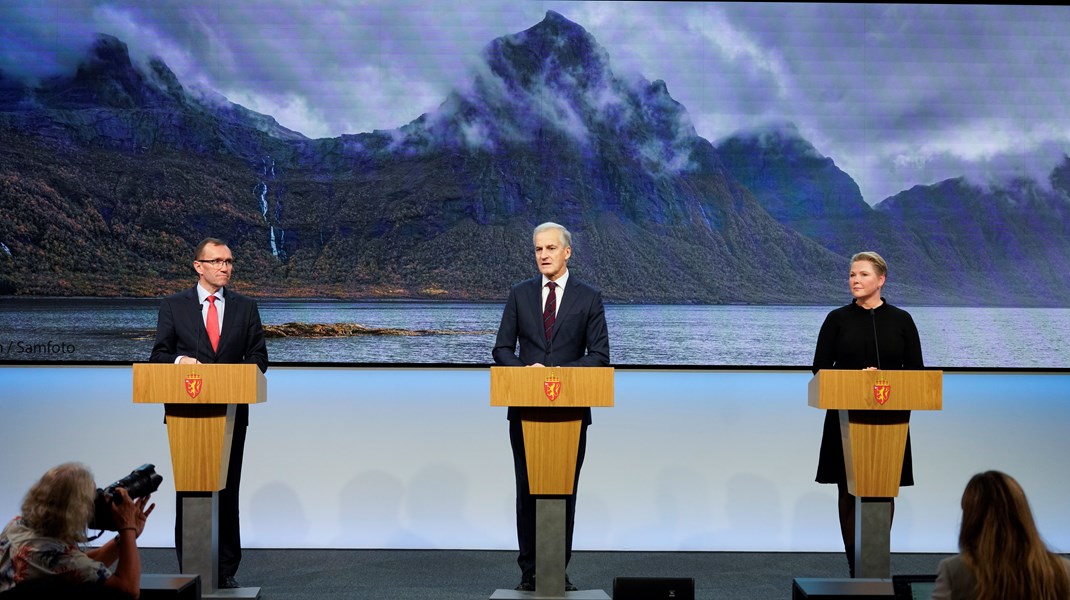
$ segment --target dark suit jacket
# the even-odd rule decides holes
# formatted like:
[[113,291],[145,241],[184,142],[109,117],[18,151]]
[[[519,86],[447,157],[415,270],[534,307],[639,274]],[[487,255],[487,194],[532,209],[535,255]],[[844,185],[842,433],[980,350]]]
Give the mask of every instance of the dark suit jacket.
[[[263,373],[267,371],[268,359],[265,336],[256,302],[252,299],[223,288],[225,306],[221,333],[217,352],[213,351],[204,323],[196,287],[187,290],[163,299],[159,312],[155,342],[150,357],[150,363],[173,363],[178,356],[192,357],[203,363],[248,363],[257,364]],[[247,423],[248,405],[239,405],[237,419],[239,425]]]
[[[582,282],[570,273],[557,314],[550,343],[545,338],[542,316],[542,275],[514,285],[510,290],[492,354],[496,365],[523,366],[539,363],[548,366],[608,366],[610,358],[608,330],[606,324],[603,300],[600,291]],[[509,408],[509,419],[516,417],[515,409]],[[585,420],[589,423],[589,408]],[[516,350],[519,342],[519,356]]]

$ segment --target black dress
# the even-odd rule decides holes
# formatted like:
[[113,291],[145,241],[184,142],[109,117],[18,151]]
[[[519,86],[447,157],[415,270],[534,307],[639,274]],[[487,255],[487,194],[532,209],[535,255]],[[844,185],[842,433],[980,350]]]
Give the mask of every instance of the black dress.
[[[886,370],[920,369],[924,367],[919,334],[910,313],[884,302],[875,309],[863,308],[855,303],[833,310],[827,316],[820,330],[813,363],[814,373],[821,369],[862,369],[873,366]],[[816,480],[820,483],[847,483],[838,410],[827,410],[825,419]],[[913,485],[912,459],[910,439],[908,433],[900,486]]]

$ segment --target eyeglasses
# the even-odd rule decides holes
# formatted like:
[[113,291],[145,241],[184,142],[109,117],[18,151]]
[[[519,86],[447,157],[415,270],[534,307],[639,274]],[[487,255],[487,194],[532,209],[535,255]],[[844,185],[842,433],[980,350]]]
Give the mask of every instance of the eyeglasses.
[[235,262],[231,259],[213,259],[211,260],[197,260],[196,262],[209,265],[214,268],[218,270],[225,266],[228,267],[233,268]]

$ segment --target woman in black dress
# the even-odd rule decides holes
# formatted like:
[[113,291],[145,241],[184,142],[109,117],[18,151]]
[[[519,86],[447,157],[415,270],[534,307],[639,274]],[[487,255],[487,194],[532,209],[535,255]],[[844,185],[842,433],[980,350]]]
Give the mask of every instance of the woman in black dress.
[[[891,305],[880,295],[887,276],[887,264],[876,252],[862,252],[852,256],[849,277],[849,285],[854,299],[849,305],[830,311],[820,329],[813,364],[814,373],[822,369],[919,369],[924,366],[919,335],[910,313]],[[837,410],[828,410],[825,419],[816,482],[837,485],[840,526],[851,576],[854,577],[855,498],[849,493]],[[900,486],[913,486],[911,446],[908,433]]]

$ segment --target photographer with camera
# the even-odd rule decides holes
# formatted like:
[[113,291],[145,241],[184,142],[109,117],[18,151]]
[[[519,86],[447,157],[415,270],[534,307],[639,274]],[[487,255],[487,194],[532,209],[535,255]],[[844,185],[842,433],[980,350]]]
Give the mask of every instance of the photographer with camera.
[[[140,590],[140,559],[136,541],[156,504],[147,505],[149,494],[133,500],[126,487],[118,487],[127,477],[104,491],[97,489],[91,471],[82,463],[64,463],[49,470],[28,490],[21,508],[21,516],[15,517],[0,534],[0,599],[23,597],[139,598]],[[117,535],[98,549],[83,549],[91,521],[102,521],[97,505],[107,507],[109,525],[113,525]],[[102,494],[109,500],[104,505],[98,499]]]

